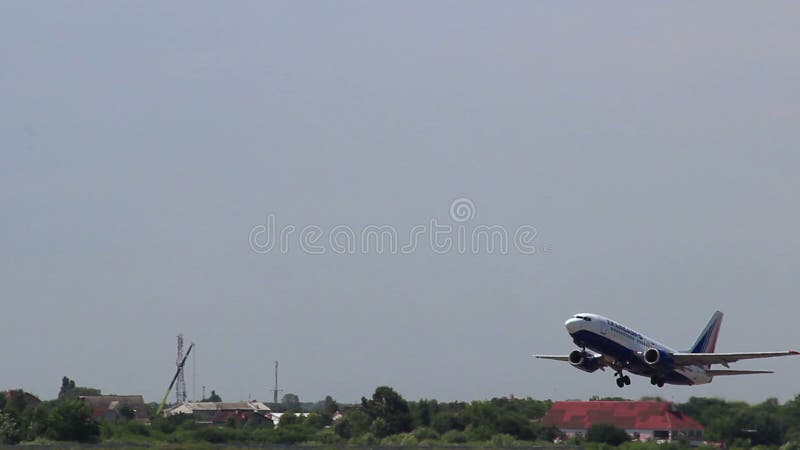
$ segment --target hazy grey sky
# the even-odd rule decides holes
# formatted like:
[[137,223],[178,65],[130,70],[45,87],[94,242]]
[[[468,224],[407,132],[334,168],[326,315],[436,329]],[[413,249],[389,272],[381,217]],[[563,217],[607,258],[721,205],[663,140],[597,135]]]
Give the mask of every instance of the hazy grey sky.
[[[55,396],[63,374],[109,393],[143,393],[148,400],[159,400],[173,373],[177,332],[197,343],[197,394],[204,384],[227,399],[268,398],[274,360],[281,360],[281,387],[311,401],[327,395],[353,402],[383,383],[396,387],[406,398],[477,399],[510,394],[559,399],[606,395],[660,395],[680,401],[697,394],[753,400],[796,395],[800,358],[743,363],[738,368],[775,369],[776,375],[719,379],[709,386],[653,388],[644,377],[619,391],[610,372],[589,375],[562,364],[531,359],[531,353],[569,352],[573,348],[562,322],[583,310],[607,315],[677,348],[689,346],[716,308],[727,313],[717,351],[780,350],[799,347],[800,243],[798,124],[800,117],[800,6],[795,2],[546,3],[542,2],[66,2],[0,2],[0,208],[1,388],[22,387],[47,399]],[[425,248],[411,254],[255,253],[249,245],[250,232],[273,213],[280,225],[362,228],[390,224],[404,237],[415,224],[452,224],[448,209],[455,198],[471,199],[477,214],[465,225],[536,226],[537,254],[437,254]]]

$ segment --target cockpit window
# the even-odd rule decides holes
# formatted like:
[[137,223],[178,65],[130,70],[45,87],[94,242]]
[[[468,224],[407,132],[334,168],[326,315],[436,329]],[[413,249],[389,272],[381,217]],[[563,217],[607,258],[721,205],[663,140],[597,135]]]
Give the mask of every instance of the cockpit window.
[[591,318],[587,316],[577,315],[576,315],[573,317],[584,320],[585,321],[591,321]]

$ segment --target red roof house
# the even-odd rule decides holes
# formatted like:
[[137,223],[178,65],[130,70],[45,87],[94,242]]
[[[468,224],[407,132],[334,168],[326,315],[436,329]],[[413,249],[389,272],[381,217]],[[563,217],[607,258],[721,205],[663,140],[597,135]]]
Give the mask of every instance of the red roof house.
[[692,418],[679,412],[672,403],[656,401],[566,401],[555,403],[542,419],[543,424],[557,427],[568,436],[584,435],[593,424],[609,424],[624,430],[635,439],[665,441],[680,440],[684,439],[694,444],[703,443],[703,426]]

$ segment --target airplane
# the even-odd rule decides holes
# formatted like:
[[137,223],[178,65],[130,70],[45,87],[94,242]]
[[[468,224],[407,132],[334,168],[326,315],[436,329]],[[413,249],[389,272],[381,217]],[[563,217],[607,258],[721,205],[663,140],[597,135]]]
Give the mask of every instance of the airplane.
[[[692,347],[686,351],[677,351],[617,322],[597,314],[585,313],[577,314],[565,322],[566,329],[580,350],[574,350],[568,355],[532,355],[538,358],[568,362],[574,367],[590,373],[610,367],[615,373],[617,387],[621,388],[632,383],[630,379],[623,371],[650,378],[651,384],[662,388],[664,384],[685,385],[696,385],[710,383],[715,376],[722,376],[773,373],[772,371],[754,370],[731,370],[728,364],[741,360],[796,355],[800,352],[791,350],[787,351],[746,353],[714,353],[724,313],[716,311]],[[711,369],[713,364],[720,364],[727,369]]]

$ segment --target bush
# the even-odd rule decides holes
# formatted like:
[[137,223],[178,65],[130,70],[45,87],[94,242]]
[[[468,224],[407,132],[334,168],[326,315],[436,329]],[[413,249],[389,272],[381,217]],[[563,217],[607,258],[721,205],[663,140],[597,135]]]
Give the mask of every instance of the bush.
[[321,443],[326,445],[339,443],[341,440],[340,436],[331,429],[327,428],[320,431],[316,433],[313,437],[314,441]]
[[465,429],[465,434],[467,441],[472,442],[482,442],[487,441],[497,433],[488,426],[486,425],[470,425]]
[[417,446],[418,442],[417,438],[411,433],[401,433],[388,436],[381,440],[380,446]]
[[595,424],[590,427],[586,437],[588,442],[604,443],[615,446],[619,445],[630,440],[630,436],[625,431],[610,424]]
[[[680,445],[673,443],[665,443],[659,444],[653,441],[630,441],[624,443],[619,446],[621,450],[676,450],[689,448],[687,446]],[[705,448],[705,450],[716,450],[716,448]],[[702,446],[694,449],[697,450],[703,450]]]
[[552,426],[546,426],[539,424],[533,425],[533,431],[536,440],[542,441],[553,442],[556,438],[561,437],[563,438],[564,434],[556,427]]
[[518,442],[514,437],[508,434],[498,434],[493,436],[490,440],[492,446],[497,447],[508,447],[516,445]]
[[[434,430],[430,428],[426,427],[419,427],[413,431],[414,436],[418,441],[431,440],[435,440],[439,438],[439,434]],[[791,449],[794,450],[800,450],[800,449]]]
[[215,444],[229,442],[231,436],[228,429],[213,427],[206,427],[195,430],[193,434],[196,440],[204,441]]
[[414,436],[416,435],[409,433],[407,433],[403,435],[403,439],[401,440],[400,445],[406,447],[414,447],[418,446],[419,440]]
[[123,425],[124,432],[131,434],[141,436],[151,436],[151,431],[149,427],[143,423],[134,421],[132,421]]
[[274,441],[274,429],[271,427],[260,427],[252,430],[249,435],[250,442],[263,443],[270,443]]
[[68,400],[60,402],[51,410],[47,421],[48,437],[61,441],[96,442],[100,434],[100,428],[98,423],[93,419],[89,406],[80,400]]
[[192,431],[178,429],[174,432],[164,436],[164,440],[170,443],[179,444],[190,442],[196,442],[197,438],[196,434]]
[[379,445],[380,441],[376,436],[371,433],[365,433],[357,437],[352,440],[351,443],[356,445],[371,446]]
[[466,434],[462,431],[455,430],[451,430],[443,434],[441,438],[443,442],[454,444],[463,443],[467,443],[467,438]]
[[311,432],[302,427],[295,426],[287,427],[280,426],[274,430],[272,442],[278,444],[295,444],[307,441],[309,441],[313,435]]
[[171,434],[179,429],[186,430],[193,430],[198,428],[198,427],[193,416],[188,414],[177,414],[166,417],[156,417],[152,419],[150,429],[159,432],[166,434]]

